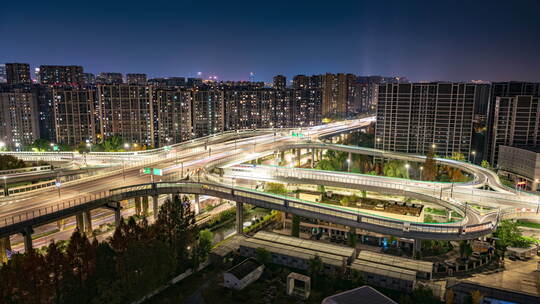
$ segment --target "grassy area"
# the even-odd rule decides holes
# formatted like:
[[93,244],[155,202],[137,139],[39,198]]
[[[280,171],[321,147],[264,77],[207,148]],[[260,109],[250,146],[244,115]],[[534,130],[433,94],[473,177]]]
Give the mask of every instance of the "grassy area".
[[443,209],[428,208],[430,207],[426,208],[425,207],[426,212],[442,216],[446,216],[446,211]]
[[535,223],[522,221],[518,220],[518,222],[517,220],[518,226],[525,227],[529,228],[540,229],[540,223]]

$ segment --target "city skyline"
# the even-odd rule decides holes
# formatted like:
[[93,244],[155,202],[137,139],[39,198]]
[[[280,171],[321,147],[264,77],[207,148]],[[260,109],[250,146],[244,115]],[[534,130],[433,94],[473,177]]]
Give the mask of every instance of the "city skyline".
[[[514,80],[540,81],[540,63],[531,59],[540,49],[540,42],[529,37],[540,36],[540,24],[533,14],[540,5],[534,1],[524,1],[524,5],[508,7],[501,1],[465,3],[460,2],[450,6],[443,3],[426,5],[421,1],[406,4],[390,1],[380,4],[365,2],[344,3],[340,6],[328,7],[314,2],[276,3],[270,5],[247,3],[208,3],[204,5],[188,2],[172,4],[156,3],[152,6],[135,3],[129,6],[108,3],[105,11],[103,3],[79,4],[58,1],[56,6],[31,1],[23,3],[8,3],[0,16],[0,35],[8,42],[0,53],[0,62],[27,62],[36,67],[42,64],[55,65],[82,65],[86,71],[96,74],[102,72],[147,73],[149,78],[182,76],[195,78],[200,71],[204,76],[217,75],[219,80],[249,80],[252,71],[255,80],[270,82],[273,75],[282,74],[291,79],[294,74],[320,74],[328,72],[340,72],[368,75],[406,76],[413,81],[469,81],[473,80],[500,81]],[[22,18],[8,12],[22,12],[26,18]]]

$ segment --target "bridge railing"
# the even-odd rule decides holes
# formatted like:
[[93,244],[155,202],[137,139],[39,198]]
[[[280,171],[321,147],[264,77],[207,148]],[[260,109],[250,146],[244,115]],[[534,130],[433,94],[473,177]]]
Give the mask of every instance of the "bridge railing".
[[0,218],[0,228],[21,223],[32,223],[37,219],[44,216],[57,214],[59,216],[65,214],[65,210],[74,207],[92,203],[99,200],[104,203],[110,200],[118,200],[123,198],[122,194],[131,193],[142,193],[149,195],[160,189],[166,188],[183,193],[204,193],[211,195],[227,194],[233,199],[243,199],[256,204],[259,202],[279,210],[290,210],[285,208],[290,208],[291,213],[295,210],[306,212],[312,216],[329,219],[334,218],[339,218],[351,223],[356,222],[372,226],[377,226],[381,229],[388,229],[406,232],[417,232],[423,234],[441,234],[455,236],[463,235],[469,233],[482,233],[493,229],[493,223],[486,223],[475,225],[461,226],[453,224],[430,224],[402,221],[369,214],[336,206],[305,201],[298,199],[243,188],[226,186],[221,184],[180,182],[164,182],[166,183],[144,184],[129,186],[102,192],[62,202],[57,204],[10,216]]
[[21,168],[17,169],[1,170],[0,171],[0,175],[6,175],[20,173],[31,172],[48,171],[52,169],[53,168],[49,165],[45,166],[38,166]]

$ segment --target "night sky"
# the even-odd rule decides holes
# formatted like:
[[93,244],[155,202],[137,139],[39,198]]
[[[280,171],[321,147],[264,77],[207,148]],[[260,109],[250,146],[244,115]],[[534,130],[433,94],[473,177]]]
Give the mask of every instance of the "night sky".
[[247,80],[251,71],[257,80],[269,81],[273,75],[315,74],[329,72],[347,72],[363,75],[405,76],[414,81],[431,80],[467,81],[480,79],[493,81],[512,80],[540,81],[540,0],[441,1],[359,1],[244,1],[123,1],[33,1],[7,0],[0,5],[0,62],[28,62],[33,67],[43,64],[82,65],[87,72],[147,73],[151,77],[183,76],[194,77],[200,71],[204,75],[216,75],[222,80]]

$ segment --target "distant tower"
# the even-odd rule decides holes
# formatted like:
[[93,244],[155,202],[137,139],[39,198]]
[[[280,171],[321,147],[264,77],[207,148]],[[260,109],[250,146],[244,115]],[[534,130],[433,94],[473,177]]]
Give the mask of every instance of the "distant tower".
[[252,72],[250,72],[249,82],[250,80],[250,82],[254,82],[255,80],[255,74]]

